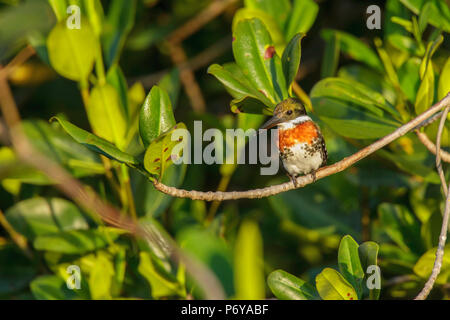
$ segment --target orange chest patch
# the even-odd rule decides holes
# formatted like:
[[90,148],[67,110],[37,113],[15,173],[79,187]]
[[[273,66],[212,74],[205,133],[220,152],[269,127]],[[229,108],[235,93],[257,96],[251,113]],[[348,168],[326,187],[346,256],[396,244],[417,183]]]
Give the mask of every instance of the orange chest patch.
[[312,121],[307,121],[300,124],[293,128],[284,130],[280,129],[278,133],[279,135],[279,149],[282,150],[287,147],[290,147],[296,144],[301,143],[306,143],[311,144],[314,139],[318,137],[318,131],[315,125]]

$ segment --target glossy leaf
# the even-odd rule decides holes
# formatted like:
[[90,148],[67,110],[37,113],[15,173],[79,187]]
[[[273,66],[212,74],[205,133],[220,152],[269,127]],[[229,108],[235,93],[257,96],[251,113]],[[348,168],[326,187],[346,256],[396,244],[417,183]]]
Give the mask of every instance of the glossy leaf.
[[150,174],[155,175],[157,179],[161,179],[163,177],[166,170],[169,166],[173,164],[173,160],[182,156],[181,149],[179,154],[173,154],[172,152],[173,148],[179,144],[184,144],[188,142],[182,140],[182,137],[178,140],[172,141],[172,134],[176,129],[187,130],[186,127],[183,123],[179,123],[170,130],[153,141],[148,147],[145,153],[144,160],[144,167]]
[[316,287],[318,292],[320,296],[323,300],[357,300],[358,298],[355,290],[340,273],[333,269],[329,268],[325,268],[316,278]]
[[43,235],[39,236],[34,240],[33,245],[37,250],[56,252],[66,254],[82,254],[102,248],[106,246],[111,242],[118,238],[120,234],[124,233],[124,230],[106,227],[100,227],[99,229],[79,230],[66,231]]
[[[368,277],[367,271],[369,266],[377,266],[377,259],[379,248],[378,244],[372,241],[368,241],[363,243],[359,246],[358,251],[362,267],[365,272],[364,281],[362,282],[367,283]],[[369,290],[368,298],[371,300],[378,300],[380,293],[380,289],[367,289],[367,285],[363,285],[364,290]],[[377,281],[381,284],[381,277],[378,273]]]
[[360,40],[354,36],[346,32],[328,29],[322,30],[322,37],[327,41],[331,41],[334,33],[336,34],[340,41],[340,45],[341,51],[348,55],[352,58],[369,66],[379,71],[383,71],[383,67],[380,60],[374,51],[368,46]]
[[158,84],[159,87],[167,93],[172,104],[172,108],[175,109],[177,105],[178,99],[180,92],[181,85],[180,82],[180,73],[178,68],[173,68],[172,70],[162,77]]
[[268,14],[277,22],[280,29],[282,30],[284,27],[288,18],[289,13],[291,10],[291,5],[289,0],[279,0],[275,1],[271,0],[244,0],[245,7],[249,9],[255,9],[259,10]]
[[140,112],[139,125],[139,132],[145,147],[147,147],[158,137],[165,133],[176,124],[172,109],[172,105],[169,96],[164,90],[157,86],[153,86],[153,87],[145,100]]
[[81,20],[81,29],[71,29],[67,28],[65,19],[55,26],[49,35],[47,41],[47,46],[49,58],[52,66],[58,73],[67,78],[76,81],[83,81],[87,79],[93,67],[95,59],[98,53],[99,44],[94,32],[86,20]]
[[347,281],[355,288],[359,298],[361,298],[362,292],[362,281],[364,277],[364,271],[361,265],[358,249],[359,246],[356,242],[351,236],[347,235],[342,238],[339,248],[338,255],[338,260],[339,268],[340,272]]
[[294,36],[287,45],[283,52],[282,59],[282,64],[284,76],[286,80],[287,89],[289,89],[296,76],[300,66],[301,56],[301,41],[305,34],[298,33]]
[[103,8],[100,0],[83,0],[83,5],[90,23],[96,35],[99,36],[101,35],[103,30],[104,16]]
[[372,113],[378,116],[383,116],[382,110],[389,112],[392,115],[398,116],[398,112],[388,103],[382,95],[360,83],[352,80],[340,78],[327,78],[317,83],[313,88],[311,92],[311,97],[326,97],[344,101],[356,104],[368,110]]
[[267,107],[264,103],[259,100],[252,97],[247,96],[239,99],[233,99],[230,104],[232,113],[239,113],[260,114],[273,115],[273,109]]
[[282,53],[286,45],[286,40],[278,22],[268,13],[259,9],[253,8],[254,9],[246,8],[242,8],[237,11],[233,18],[232,27],[233,32],[238,24],[241,20],[257,18],[263,22],[267,29],[274,43],[274,45],[278,53]]
[[269,287],[274,295],[281,300],[316,300],[320,299],[319,295],[315,288],[310,285],[304,281],[282,270],[275,270],[269,274],[267,282]]
[[74,125],[69,122],[58,117],[51,118],[59,122],[63,128],[71,137],[91,150],[92,150],[109,158],[123,163],[135,165],[139,163],[139,161],[131,155],[121,151],[111,143],[84,130]]
[[[264,108],[272,114],[275,104],[268,99],[264,94],[254,88],[250,82],[243,73],[241,69],[234,63],[229,63],[222,66],[215,64],[211,65],[208,69],[208,73],[214,75],[225,87],[228,92],[235,98],[231,103],[232,111],[236,112],[239,110],[245,112],[244,107],[246,109],[253,110],[257,113],[262,113]],[[249,101],[250,107],[246,107],[245,100]],[[258,100],[261,102],[258,107],[258,102],[254,100]],[[243,106],[241,110],[238,108]]]
[[290,40],[295,34],[300,33],[307,33],[314,23],[318,13],[319,7],[317,3],[312,0],[294,0],[292,10],[289,16],[289,20],[286,26],[285,31],[285,36],[287,40]]
[[78,208],[73,203],[63,199],[57,198],[43,198],[37,197],[21,201],[8,209],[5,213],[5,217],[15,230],[30,240],[32,240],[39,236],[62,231],[79,230],[85,230],[89,227],[85,218]]
[[257,300],[265,298],[265,285],[263,267],[263,249],[262,238],[257,224],[251,221],[244,221],[241,225],[236,239],[234,255],[235,275],[235,280],[236,298],[246,300]]
[[274,44],[269,34],[261,20],[257,19],[241,20],[236,27],[234,34],[233,51],[236,62],[252,85],[265,95],[272,103],[280,102],[288,96],[285,81],[282,70],[281,61],[275,51]]
[[[337,133],[343,136],[358,139],[370,139],[379,138],[391,133],[399,126],[394,122],[362,111],[334,99],[328,98],[317,98],[313,97],[312,101],[314,109],[321,120]],[[364,127],[364,131],[360,129]]]

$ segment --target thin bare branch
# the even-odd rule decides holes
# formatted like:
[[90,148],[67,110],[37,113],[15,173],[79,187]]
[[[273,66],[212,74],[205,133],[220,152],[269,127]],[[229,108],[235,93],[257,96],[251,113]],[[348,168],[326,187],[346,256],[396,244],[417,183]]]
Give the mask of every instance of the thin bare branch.
[[[430,140],[426,134],[417,130],[415,132],[417,136],[422,143],[429,151],[435,155],[436,155],[436,145]],[[450,163],[450,153],[449,153],[442,149],[441,148],[439,153],[441,158],[444,162]]]
[[210,5],[186,23],[176,30],[169,35],[169,42],[176,44],[181,42],[188,37],[196,32],[209,22],[226,10],[229,6],[237,2],[237,0],[214,0]]
[[450,192],[448,192],[450,188],[450,183],[448,187],[447,186],[442,168],[442,164],[440,158],[440,151],[441,138],[442,134],[449,110],[450,110],[450,106],[447,106],[442,114],[441,119],[438,130],[436,142],[436,165],[441,181],[446,200],[442,224],[436,256],[431,274],[424,287],[414,300],[422,300],[426,299],[432,289],[441,269],[444,254],[444,250],[447,236],[447,232],[450,214]]
[[[402,136],[414,129],[432,116],[437,112],[446,107],[450,106],[450,92],[446,97],[412,120],[399,128],[390,134],[380,139],[368,146],[360,150],[354,154],[332,165],[321,168],[316,173],[316,180],[321,179],[328,176],[342,171],[346,169],[362,159],[370,155]],[[190,191],[176,188],[165,185],[158,181],[154,181],[155,188],[162,192],[175,197],[188,198],[196,200],[215,201],[233,200],[245,198],[252,199],[267,197],[291,190],[296,189],[292,181],[281,184],[264,188],[245,191],[213,192]],[[298,187],[303,187],[313,182],[314,178],[310,175],[302,176],[297,179],[297,183]]]

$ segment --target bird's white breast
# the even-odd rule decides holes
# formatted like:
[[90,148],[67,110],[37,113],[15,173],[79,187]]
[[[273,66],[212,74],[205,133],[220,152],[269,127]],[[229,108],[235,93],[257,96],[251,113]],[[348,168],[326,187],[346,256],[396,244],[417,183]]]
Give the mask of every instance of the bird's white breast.
[[320,167],[323,162],[323,158],[322,153],[320,149],[316,149],[312,152],[311,146],[306,143],[298,143],[290,147],[285,148],[282,152],[282,159],[283,165],[287,172],[291,175],[295,176],[297,175],[308,174],[316,170]]

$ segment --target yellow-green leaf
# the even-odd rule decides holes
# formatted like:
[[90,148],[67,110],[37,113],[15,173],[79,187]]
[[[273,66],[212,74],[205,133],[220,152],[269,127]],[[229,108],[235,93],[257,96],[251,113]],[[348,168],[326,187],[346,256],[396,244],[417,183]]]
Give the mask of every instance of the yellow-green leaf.
[[67,28],[65,19],[56,25],[49,35],[47,40],[47,44],[49,59],[53,67],[58,73],[67,78],[75,81],[86,80],[93,67],[96,56],[99,51],[99,42],[87,20],[81,19],[81,29],[71,29]]
[[355,289],[344,278],[340,273],[333,269],[329,268],[325,268],[316,278],[316,286],[319,293],[322,299],[327,300],[358,300],[357,295]]

